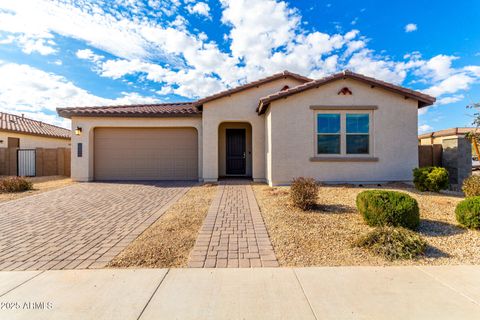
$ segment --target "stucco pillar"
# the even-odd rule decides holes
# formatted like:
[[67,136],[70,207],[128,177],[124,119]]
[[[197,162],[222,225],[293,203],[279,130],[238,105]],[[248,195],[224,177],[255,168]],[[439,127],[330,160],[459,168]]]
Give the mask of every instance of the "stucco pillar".
[[252,177],[254,181],[259,182],[266,182],[265,175],[265,152],[264,137],[265,131],[264,133],[264,128],[259,125],[252,125],[252,155],[253,153],[252,162]]
[[218,124],[208,123],[204,120],[203,127],[203,180],[206,182],[214,182],[218,181]]

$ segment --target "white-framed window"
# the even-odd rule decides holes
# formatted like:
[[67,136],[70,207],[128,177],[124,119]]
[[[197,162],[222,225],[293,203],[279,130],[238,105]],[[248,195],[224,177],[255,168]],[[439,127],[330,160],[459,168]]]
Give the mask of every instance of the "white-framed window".
[[356,157],[361,156],[371,156],[373,147],[372,128],[373,111],[367,110],[348,110],[344,111],[330,110],[324,110],[315,112],[315,154],[318,156],[352,156]]

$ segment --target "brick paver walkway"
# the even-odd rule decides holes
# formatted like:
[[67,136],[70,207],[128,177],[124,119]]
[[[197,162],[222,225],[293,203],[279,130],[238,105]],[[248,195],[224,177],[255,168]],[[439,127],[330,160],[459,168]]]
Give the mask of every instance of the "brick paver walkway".
[[250,183],[246,181],[227,181],[221,183],[217,195],[213,201],[198,237],[194,248],[191,253],[188,266],[200,268],[227,267],[277,267],[278,263]]
[[188,190],[189,184],[173,183],[146,183],[142,184],[124,183],[84,183],[0,204],[0,270],[32,270],[98,268],[103,267],[158,218],[177,200]]

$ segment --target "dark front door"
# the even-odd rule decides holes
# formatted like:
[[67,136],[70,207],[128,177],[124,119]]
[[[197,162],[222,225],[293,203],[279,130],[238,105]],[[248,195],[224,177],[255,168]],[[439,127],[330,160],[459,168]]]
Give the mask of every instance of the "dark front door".
[[226,175],[246,175],[246,133],[245,129],[226,129]]

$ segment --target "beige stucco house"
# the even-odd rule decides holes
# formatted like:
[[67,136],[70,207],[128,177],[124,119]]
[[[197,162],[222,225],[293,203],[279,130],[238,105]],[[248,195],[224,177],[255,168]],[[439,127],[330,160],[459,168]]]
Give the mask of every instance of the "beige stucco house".
[[69,130],[49,124],[43,122],[12,114],[0,112],[0,148],[17,148],[24,149],[47,148],[68,148],[70,145],[70,140],[71,132]]
[[367,182],[410,181],[412,169],[418,165],[417,142],[417,109],[433,104],[436,99],[422,93],[347,71],[316,80],[285,71],[281,73],[192,102],[149,105],[65,108],[58,109],[58,115],[72,119],[72,129],[78,133],[72,137],[72,178],[79,181],[106,180],[187,180],[216,181],[222,177],[247,177],[274,185],[288,184],[296,176],[312,177],[322,182]]

